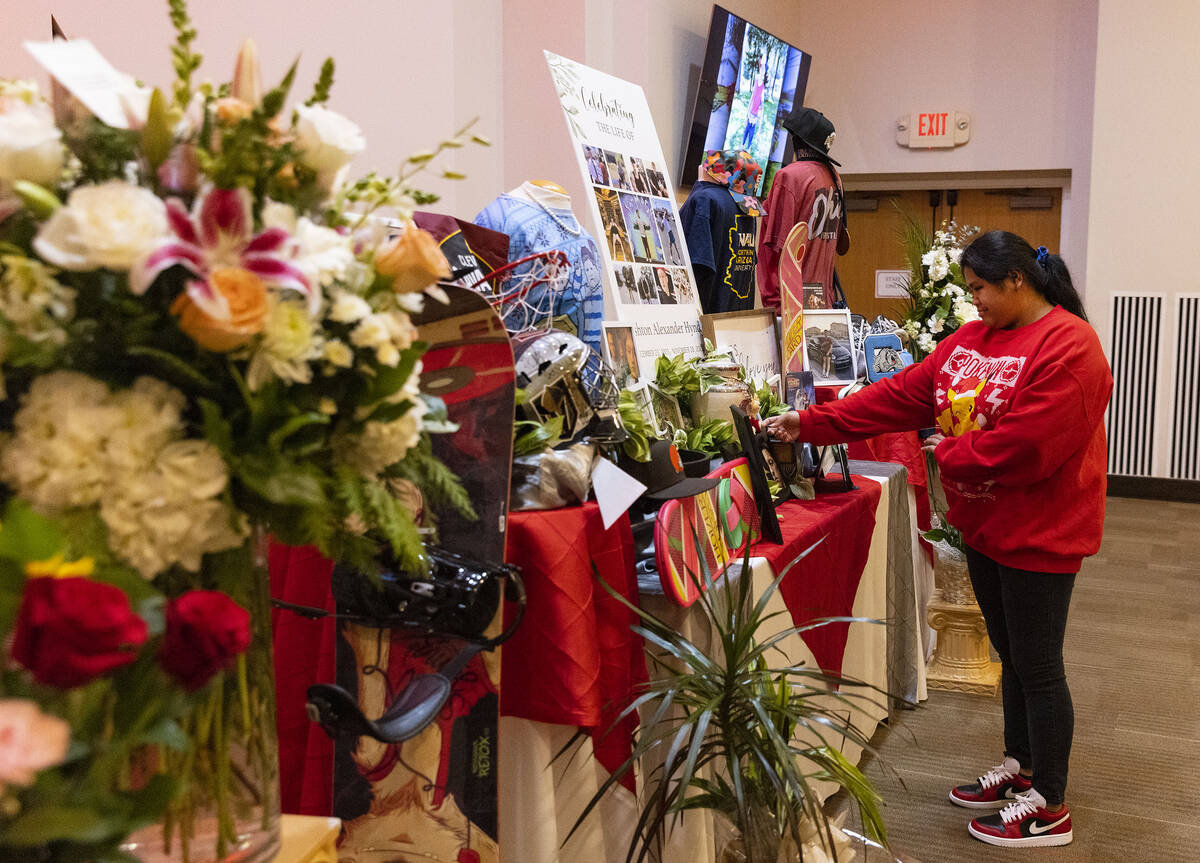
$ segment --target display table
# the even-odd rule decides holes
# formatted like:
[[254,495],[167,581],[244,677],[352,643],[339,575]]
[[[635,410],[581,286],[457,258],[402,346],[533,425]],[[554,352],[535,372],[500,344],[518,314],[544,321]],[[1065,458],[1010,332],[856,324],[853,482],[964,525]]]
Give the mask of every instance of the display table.
[[[632,566],[632,539],[627,518],[604,531],[596,504],[568,509],[510,515],[508,557],[523,568],[528,596],[527,617],[515,636],[501,648],[501,709],[499,754],[501,856],[506,863],[538,863],[623,861],[637,810],[632,788],[617,785],[568,842],[563,842],[586,803],[628,754],[634,719],[607,734],[610,724],[646,674],[642,642],[629,628],[637,617],[594,578],[598,573],[622,598],[638,601]],[[858,623],[819,628],[787,644],[788,658],[834,669],[913,700],[923,697],[924,656],[917,622],[923,619],[917,563],[925,557],[914,549],[914,499],[903,468],[893,465],[852,463],[852,471],[875,480],[860,482],[863,491],[780,507],[785,546],[756,548],[752,574],[759,591],[775,571],[822,535],[829,538],[794,569],[774,602],[794,620],[845,614],[893,621],[891,626]],[[314,681],[333,679],[334,621],[310,621],[282,612],[274,622],[284,808],[318,815],[332,812],[332,742],[303,715],[304,689]],[[311,550],[274,546],[271,555],[272,595],[299,603],[329,609],[329,563]],[[701,860],[715,842],[711,822],[685,831],[694,840],[672,850],[667,863]],[[699,616],[657,597],[641,597],[643,607],[694,632]],[[889,708],[882,704],[854,718],[868,735]],[[554,758],[584,728],[577,750]]]
[[[901,466],[855,464],[857,470],[876,474],[860,481],[860,491],[823,497],[813,502],[788,502],[778,508],[785,541],[782,546],[756,546],[750,570],[758,593],[774,578],[775,566],[783,567],[824,535],[827,539],[790,571],[770,609],[786,612],[796,623],[834,615],[896,620],[896,626],[860,623],[823,626],[785,643],[788,660],[834,669],[884,690],[920,698],[924,660],[916,623],[920,618],[913,586],[912,498]],[[575,736],[576,728],[516,717],[510,705],[501,721],[500,774],[501,801],[500,830],[503,862],[623,861],[636,817],[635,796],[626,788],[616,787],[569,840],[565,839],[583,807],[608,776],[606,767],[593,757],[589,740],[570,756],[553,757]],[[603,588],[581,584],[591,540],[581,534],[577,541],[560,543],[573,549],[570,566],[526,578],[532,615],[535,594],[545,587],[598,601]],[[504,647],[503,698],[516,698],[518,690],[536,697],[536,688],[526,683],[511,689],[507,670],[520,665],[526,677],[562,662],[547,645],[575,641],[574,633],[540,632],[536,637],[540,651],[517,656]],[[710,817],[697,812],[673,836],[664,856],[665,863],[714,859],[716,837]],[[641,606],[704,645],[710,636],[697,606],[686,610],[660,596],[641,596]],[[880,696],[876,704],[857,707],[853,720],[867,737],[890,708]],[[521,514],[530,525],[562,519],[564,511]],[[628,669],[630,644],[622,643],[613,664]],[[519,563],[524,552],[515,530],[510,533],[510,551]],[[580,668],[594,667],[590,648],[581,653]],[[861,752],[839,740],[848,757],[857,762]],[[586,630],[594,614],[583,609],[577,617]],[[561,687],[561,672],[552,672],[546,686]],[[624,743],[628,729],[619,728],[609,735]]]
[[[850,459],[876,462],[902,464],[908,471],[907,481],[914,489],[918,523],[921,530],[927,530],[931,527],[928,480],[926,462],[916,431],[886,433],[848,444],[848,455]],[[816,403],[820,405],[837,400],[841,386],[817,386],[816,391]]]

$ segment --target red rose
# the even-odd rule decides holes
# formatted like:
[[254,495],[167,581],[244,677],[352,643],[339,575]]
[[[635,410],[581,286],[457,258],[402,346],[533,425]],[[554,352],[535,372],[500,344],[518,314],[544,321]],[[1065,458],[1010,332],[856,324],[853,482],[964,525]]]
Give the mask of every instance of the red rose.
[[220,670],[230,667],[236,657],[248,648],[251,638],[249,613],[224,594],[216,591],[193,590],[167,603],[166,626],[160,657],[162,667],[190,691],[201,688]]
[[138,650],[148,637],[145,621],[133,612],[127,595],[115,586],[81,577],[34,577],[27,581],[17,620],[12,650],[13,658],[32,673],[40,683],[65,689],[80,686],[135,660]]

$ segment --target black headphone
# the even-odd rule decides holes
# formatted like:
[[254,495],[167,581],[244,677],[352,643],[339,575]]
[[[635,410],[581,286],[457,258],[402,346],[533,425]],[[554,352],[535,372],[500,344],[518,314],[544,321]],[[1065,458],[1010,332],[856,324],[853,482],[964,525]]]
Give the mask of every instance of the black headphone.
[[[454,553],[431,549],[432,572],[428,578],[415,580],[402,573],[384,572],[377,587],[361,573],[336,570],[333,582],[337,613],[272,599],[272,604],[311,619],[332,617],[382,629],[406,628],[434,636],[464,640],[468,643],[441,669],[413,677],[377,720],[368,719],[351,693],[336,684],[320,683],[308,687],[306,711],[310,720],[318,723],[331,738],[342,732],[371,737],[385,743],[398,743],[414,737],[434,721],[449,698],[455,681],[478,652],[491,650],[511,637],[523,620],[528,601],[518,567],[510,565],[492,566],[475,562]],[[500,579],[504,580],[503,596],[518,606],[512,623],[498,636],[484,639],[481,634],[500,606]]]

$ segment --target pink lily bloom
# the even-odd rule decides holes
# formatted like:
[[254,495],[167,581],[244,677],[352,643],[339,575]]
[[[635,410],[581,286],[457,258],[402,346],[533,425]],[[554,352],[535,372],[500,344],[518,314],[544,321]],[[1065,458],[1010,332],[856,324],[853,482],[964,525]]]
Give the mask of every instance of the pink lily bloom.
[[307,297],[310,314],[316,315],[321,293],[311,287],[303,273],[287,260],[290,236],[284,229],[276,227],[254,234],[250,192],[245,189],[212,189],[199,196],[190,215],[180,200],[173,198],[166,201],[169,224],[175,236],[158,247],[130,272],[130,289],[136,295],[143,295],[162,272],[174,265],[181,265],[195,277],[187,283],[186,293],[199,308],[215,319],[228,320],[231,314],[226,298],[209,284],[209,275],[218,268],[231,267],[246,269],[277,289],[295,291]]

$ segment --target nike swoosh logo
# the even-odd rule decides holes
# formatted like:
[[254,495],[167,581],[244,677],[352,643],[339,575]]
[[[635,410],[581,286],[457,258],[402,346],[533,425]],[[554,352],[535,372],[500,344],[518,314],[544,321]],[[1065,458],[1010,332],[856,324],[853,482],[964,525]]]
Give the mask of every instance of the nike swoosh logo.
[[1030,825],[1029,830],[1031,834],[1038,835],[1046,832],[1064,823],[1069,817],[1069,813],[1058,820],[1045,826],[1040,825],[1036,822]]
[[1011,799],[1015,799],[1017,795],[1011,786],[1006,789],[1004,793],[1004,797]]

